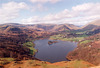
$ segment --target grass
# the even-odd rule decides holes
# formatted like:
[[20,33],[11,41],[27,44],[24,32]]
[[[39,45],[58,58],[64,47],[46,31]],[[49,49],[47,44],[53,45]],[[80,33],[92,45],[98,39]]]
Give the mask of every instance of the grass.
[[57,35],[54,35],[49,38],[52,40],[56,40],[69,41],[78,41],[76,42],[83,40],[85,38],[83,37],[77,37],[67,38],[63,38],[64,35],[59,35],[61,34]]
[[38,50],[32,47],[29,47],[30,51],[30,54],[34,55],[37,51]]
[[39,66],[41,68],[65,68],[60,66],[48,64],[47,62],[43,61],[39,62],[41,61],[32,60],[28,60],[27,63],[28,65],[36,67]]
[[14,61],[16,59],[12,58],[0,58],[0,61],[6,61],[4,60],[9,61]]
[[76,32],[76,34],[84,34],[88,31],[84,31],[82,32]]
[[30,54],[35,55],[35,53],[38,51],[34,48],[35,46],[36,45],[32,42],[27,42],[23,44],[23,46],[29,48],[30,50]]
[[83,40],[85,38],[83,37],[77,37],[75,38],[67,38],[63,40],[66,41],[78,41],[76,42]]
[[87,68],[91,66],[93,64],[90,64],[81,60],[76,60],[74,61],[68,62],[67,65],[68,68]]
[[86,44],[92,41],[93,40],[83,40],[85,41],[81,41],[80,44],[80,45],[85,44]]
[[[22,68],[89,68],[91,66],[95,66],[87,62],[80,60],[71,61],[67,62],[69,61],[65,62],[67,61],[63,62],[51,63],[43,61],[31,60],[28,60],[24,61],[19,61],[11,63],[10,63],[8,68],[19,68],[19,67]],[[12,66],[13,66],[14,67],[12,67]]]
[[0,58],[0,64],[3,65],[7,64],[15,60],[14,58]]
[[23,46],[30,47],[35,47],[35,44],[32,42],[27,42],[23,44]]
[[[44,61],[30,60],[28,60],[26,61],[22,62],[24,61],[20,62],[17,63],[21,63],[20,66],[22,66],[22,68],[23,68],[23,65],[27,68],[34,68],[32,67],[37,68],[89,68],[91,66],[95,66],[87,62],[80,60],[71,61],[67,62],[62,62],[54,64],[49,63]],[[15,65],[17,66],[16,62]],[[63,64],[64,64],[64,65],[63,66]]]

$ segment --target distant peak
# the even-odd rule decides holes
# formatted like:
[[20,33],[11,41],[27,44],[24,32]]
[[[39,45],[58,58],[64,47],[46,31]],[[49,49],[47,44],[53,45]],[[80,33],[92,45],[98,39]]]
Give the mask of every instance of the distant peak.
[[99,26],[100,26],[100,19],[93,21],[88,24]]

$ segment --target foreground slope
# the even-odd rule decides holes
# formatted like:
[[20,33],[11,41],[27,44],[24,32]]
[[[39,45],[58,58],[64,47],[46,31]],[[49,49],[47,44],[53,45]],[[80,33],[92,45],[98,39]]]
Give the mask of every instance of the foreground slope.
[[85,40],[80,41],[80,43],[79,43],[77,48],[73,51],[68,54],[67,57],[68,59],[72,60],[76,60],[77,59],[81,60],[81,59],[89,62],[93,64],[98,65],[100,64],[100,33],[95,35],[94,35],[84,39]]
[[79,62],[78,60],[72,61],[68,61],[70,62],[66,61],[59,62],[53,63],[51,63],[43,61],[31,60],[25,60],[23,61],[16,61],[18,62],[15,61],[8,64],[4,65],[4,68],[87,68],[95,66],[94,65],[90,63],[80,60]]

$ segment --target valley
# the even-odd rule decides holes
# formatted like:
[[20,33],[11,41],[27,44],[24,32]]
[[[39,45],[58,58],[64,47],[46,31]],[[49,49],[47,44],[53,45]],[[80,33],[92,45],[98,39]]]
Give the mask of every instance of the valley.
[[[38,24],[32,25],[14,24],[11,23],[7,24],[1,24],[0,27],[0,68],[37,68],[80,68],[89,68],[95,66],[99,66],[100,64],[100,24],[99,26],[100,21],[98,20],[96,20],[82,27],[81,28],[71,24]],[[59,40],[59,41],[50,45],[48,45],[48,41],[50,41],[51,40]],[[39,59],[43,57],[40,56],[46,56],[42,58],[46,58],[47,57],[49,61],[45,60],[43,60]],[[51,57],[53,56],[57,57],[56,61],[52,58],[48,58],[51,56]],[[63,60],[62,61],[61,56],[65,59]],[[66,59],[70,60],[71,61],[64,60]],[[37,48],[40,47],[40,50]],[[43,49],[41,48],[42,46],[43,48]],[[63,48],[62,49],[62,50],[59,49]],[[51,52],[50,51],[50,50],[53,51]],[[46,54],[43,53],[47,52],[46,53]],[[53,53],[52,54],[48,54],[51,53]],[[49,59],[52,59],[52,61],[51,60]],[[49,48],[51,47],[51,49]],[[58,50],[57,48],[58,46]],[[53,63],[50,62],[52,62],[53,61]],[[62,51],[63,50],[65,51]],[[39,53],[41,54],[38,54]],[[38,57],[35,57],[36,56]]]

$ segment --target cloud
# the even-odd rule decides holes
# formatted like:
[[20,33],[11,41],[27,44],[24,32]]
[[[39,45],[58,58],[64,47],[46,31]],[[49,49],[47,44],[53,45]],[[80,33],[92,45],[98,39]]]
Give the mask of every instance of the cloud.
[[52,3],[56,3],[62,0],[29,0],[33,3],[45,3],[49,2]]
[[[21,21],[24,25],[25,23],[32,24],[34,23],[34,24],[37,23],[38,24],[40,21],[42,21],[38,16],[31,17],[27,19],[24,19]],[[35,23],[34,22],[35,22]]]
[[34,11],[44,11],[48,10],[47,7],[46,7],[41,4],[37,4],[35,5],[33,6],[35,7],[31,7],[31,10]]
[[[55,23],[59,24],[64,23],[68,23],[80,25],[80,24],[83,25],[90,21],[98,19],[100,19],[100,3],[86,3],[84,4],[73,6],[71,10],[66,9],[58,13],[54,14],[49,14],[43,17],[39,17],[37,18],[31,17],[31,19],[30,18],[26,19],[23,19],[23,21],[20,21],[24,23],[24,21],[27,21],[28,23]],[[29,21],[31,20],[31,22]]]
[[2,4],[2,6],[0,8],[0,21],[1,25],[3,23],[12,22],[10,21],[18,17],[19,15],[19,11],[23,9],[27,9],[29,7],[23,2],[18,3],[14,2],[7,2],[9,3]]
[[62,20],[63,19],[75,17],[76,14],[72,13],[72,11],[70,11],[67,9],[64,10],[58,13],[54,14],[49,14],[42,19],[45,20],[49,20],[47,21],[52,20]]
[[88,3],[84,4],[73,7],[72,8],[73,11],[78,13],[82,15],[82,14],[86,16],[89,15],[94,15],[98,14],[96,15],[100,14],[100,6],[99,8],[100,4],[100,3]]
[[40,11],[44,11],[48,9],[45,5],[44,7],[44,4],[49,3],[55,4],[56,3],[61,1],[63,0],[28,0],[33,3],[34,3],[34,8],[33,6],[32,11],[38,11],[36,10]]

